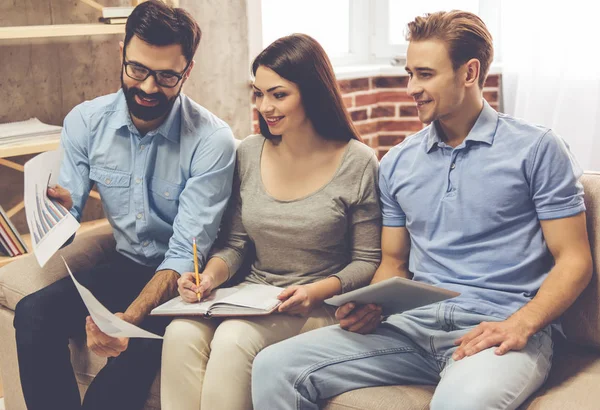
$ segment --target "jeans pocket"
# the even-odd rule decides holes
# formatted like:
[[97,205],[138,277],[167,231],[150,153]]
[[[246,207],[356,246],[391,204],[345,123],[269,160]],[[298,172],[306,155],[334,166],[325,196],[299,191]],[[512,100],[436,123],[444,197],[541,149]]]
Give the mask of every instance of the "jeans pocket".
[[172,224],[177,213],[179,204],[179,197],[184,187],[185,186],[169,182],[156,177],[152,177],[149,186],[149,198],[151,207],[162,219],[167,221]]
[[130,191],[131,174],[126,172],[98,167],[90,167],[90,179],[96,183],[102,202],[105,212],[110,216],[121,216],[129,213]]

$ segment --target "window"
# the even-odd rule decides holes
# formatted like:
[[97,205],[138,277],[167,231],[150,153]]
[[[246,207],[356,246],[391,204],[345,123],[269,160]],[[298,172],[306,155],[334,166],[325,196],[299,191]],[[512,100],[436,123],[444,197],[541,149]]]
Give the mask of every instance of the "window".
[[[260,36],[260,41],[253,40],[254,47],[251,46],[251,58],[278,38],[294,33],[305,33],[315,38],[323,47],[334,64],[339,65],[355,64],[367,61],[368,57],[367,51],[368,41],[364,34],[368,31],[368,19],[364,18],[368,0],[254,0],[248,2],[249,14],[255,17],[250,20],[250,32]],[[250,9],[257,6],[262,10],[257,19],[256,12]],[[257,22],[253,20],[260,20],[260,30],[256,29]]]
[[435,11],[449,11],[455,9],[471,12],[482,18],[494,39],[496,55],[495,61],[499,61],[500,41],[500,12],[501,2],[494,0],[423,0],[412,2],[401,0],[392,0],[380,1],[374,0],[375,6],[375,18],[377,22],[374,27],[373,54],[377,60],[387,60],[396,55],[404,56],[406,52],[407,44],[405,37],[406,26],[416,16]]
[[248,0],[248,5],[250,40],[250,55],[251,59],[277,38],[297,32],[305,33],[313,37],[322,44],[335,66],[375,63],[388,63],[392,57],[405,55],[407,45],[404,39],[406,26],[415,16],[430,12],[442,10],[460,9],[476,13],[485,21],[495,40],[497,62],[499,54],[500,2],[495,0],[421,0],[417,1],[395,0]]

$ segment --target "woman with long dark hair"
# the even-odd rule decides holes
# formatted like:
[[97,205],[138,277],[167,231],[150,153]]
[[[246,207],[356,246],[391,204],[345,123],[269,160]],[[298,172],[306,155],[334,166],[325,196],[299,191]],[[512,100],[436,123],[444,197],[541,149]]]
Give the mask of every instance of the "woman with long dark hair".
[[[380,212],[377,191],[377,160],[372,150],[362,143],[346,112],[330,61],[319,43],[307,35],[295,34],[277,40],[258,55],[252,65],[254,97],[259,116],[261,134],[247,137],[239,146],[232,198],[223,221],[220,234],[202,274],[202,281],[198,289],[191,274],[183,275],[179,281],[179,293],[185,301],[194,302],[198,292],[205,296],[218,286],[229,286],[229,279],[240,277],[244,283],[262,283],[286,288],[279,296],[282,301],[277,312],[267,316],[223,319],[179,318],[170,324],[165,334],[161,386],[161,408],[183,410],[253,409],[250,395],[252,361],[258,352],[269,345],[309,330],[335,323],[334,309],[323,304],[324,299],[368,284],[380,261]],[[248,269],[241,268],[245,258],[251,262]]]

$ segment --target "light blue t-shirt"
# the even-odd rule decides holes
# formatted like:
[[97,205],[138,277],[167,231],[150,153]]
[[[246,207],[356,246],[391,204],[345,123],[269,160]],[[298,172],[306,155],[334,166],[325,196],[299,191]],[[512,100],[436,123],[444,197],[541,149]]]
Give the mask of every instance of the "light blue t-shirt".
[[183,94],[178,97],[165,121],[156,129],[141,136],[131,120],[124,95],[122,90],[116,93],[100,97],[77,106],[65,117],[61,140],[64,155],[58,183],[71,192],[74,204],[71,213],[79,220],[92,185],[96,182],[106,215],[113,229],[118,251],[138,263],[163,269],[172,269],[181,274],[193,270],[192,237],[197,239],[199,263],[204,263],[209,250],[215,240],[221,218],[230,195],[235,161],[235,147],[233,135],[227,124]]
[[577,181],[582,173],[564,141],[549,130],[497,112],[484,101],[484,106],[475,124],[463,143],[453,149],[441,141],[434,123],[391,149],[380,162],[380,179],[383,225],[390,227],[407,227],[411,241],[409,268],[416,280],[462,293],[452,302],[467,310],[502,318],[509,316],[533,298],[553,265],[554,260],[545,242],[539,220],[569,217],[585,211],[582,185]]

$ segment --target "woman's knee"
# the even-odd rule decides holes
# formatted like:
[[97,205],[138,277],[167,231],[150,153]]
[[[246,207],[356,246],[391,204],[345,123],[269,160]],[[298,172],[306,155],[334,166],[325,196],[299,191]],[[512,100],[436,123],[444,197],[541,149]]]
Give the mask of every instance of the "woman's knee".
[[214,331],[211,326],[208,326],[198,320],[190,319],[174,319],[167,327],[165,331],[163,343],[163,357],[170,359],[180,356],[183,360],[192,359],[194,352],[208,357],[210,350],[210,344]]

